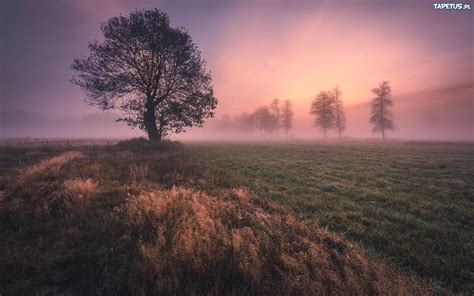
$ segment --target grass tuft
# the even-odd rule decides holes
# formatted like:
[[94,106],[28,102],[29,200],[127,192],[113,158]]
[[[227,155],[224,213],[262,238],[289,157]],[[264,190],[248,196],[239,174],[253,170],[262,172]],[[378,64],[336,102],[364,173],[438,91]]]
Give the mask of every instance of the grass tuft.
[[53,175],[57,173],[61,168],[71,160],[84,157],[83,153],[76,151],[69,151],[54,157],[42,161],[35,165],[30,166],[26,168],[21,176],[22,181],[27,181],[36,177],[41,177]]
[[89,179],[84,180],[78,179],[68,180],[64,182],[64,187],[68,190],[73,194],[77,195],[80,197],[85,197],[90,196],[95,193],[96,193],[97,189],[97,184],[89,178]]

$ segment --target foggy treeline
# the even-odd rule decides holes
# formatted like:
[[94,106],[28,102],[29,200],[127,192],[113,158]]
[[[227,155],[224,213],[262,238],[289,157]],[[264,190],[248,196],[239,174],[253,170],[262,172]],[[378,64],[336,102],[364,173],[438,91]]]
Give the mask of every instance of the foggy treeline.
[[[232,117],[227,114],[218,119],[215,123],[221,131],[234,132],[242,132],[257,135],[285,135],[287,137],[293,126],[293,107],[290,100],[281,101],[278,99],[274,99],[267,105],[258,107],[251,113],[244,112],[234,117]],[[332,89],[327,91],[321,91],[316,95],[311,104],[309,113],[313,116],[313,126],[321,129],[325,138],[329,130],[335,130],[339,138],[341,138],[346,127],[346,119],[341,89],[337,86]],[[370,118],[367,120],[373,125],[372,130],[373,133],[380,133],[383,139],[385,139],[387,130],[395,130],[392,110],[393,104],[391,92],[391,88],[388,81],[382,81],[378,86],[371,90],[375,95],[370,104]]]
[[343,105],[341,97],[342,93],[337,85],[333,90],[329,91],[321,91],[314,99],[311,105],[310,114],[314,115],[314,127],[320,127],[323,131],[325,137],[327,137],[327,129],[336,129],[338,133],[339,137],[341,137],[342,133],[345,129],[345,114],[343,109]]
[[251,113],[245,112],[234,117],[232,117],[226,114],[220,118],[216,124],[224,131],[230,131],[234,132],[237,131],[251,134],[262,135],[279,135],[281,134],[287,136],[292,127],[293,121],[293,107],[291,101],[289,100],[280,101],[279,99],[273,99],[270,104],[264,106],[260,106]]

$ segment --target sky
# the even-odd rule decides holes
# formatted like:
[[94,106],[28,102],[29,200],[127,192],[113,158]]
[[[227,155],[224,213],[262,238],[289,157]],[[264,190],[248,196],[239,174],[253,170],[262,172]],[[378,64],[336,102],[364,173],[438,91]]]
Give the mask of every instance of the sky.
[[[337,85],[342,89],[347,119],[346,136],[371,137],[368,115],[368,103],[372,97],[370,90],[383,80],[390,80],[393,89],[395,120],[398,128],[391,136],[401,138],[458,139],[473,140],[474,53],[473,10],[434,10],[432,1],[288,1],[270,0],[266,1],[228,0],[219,1],[83,0],[0,0],[0,132],[5,136],[123,137],[141,134],[113,121],[114,114],[104,114],[84,103],[85,93],[68,80],[73,74],[70,68],[73,59],[87,53],[87,43],[94,39],[101,40],[100,23],[113,16],[127,14],[136,9],[158,8],[168,13],[173,26],[182,26],[186,28],[201,51],[212,74],[215,94],[219,101],[216,117],[250,112],[276,98],[289,99],[293,102],[295,114],[294,135],[304,137],[321,137],[321,132],[313,127],[309,111],[310,102],[319,91],[330,89]],[[205,136],[206,127],[201,131],[192,130],[189,135]],[[469,5],[474,9],[473,1],[462,1]]]

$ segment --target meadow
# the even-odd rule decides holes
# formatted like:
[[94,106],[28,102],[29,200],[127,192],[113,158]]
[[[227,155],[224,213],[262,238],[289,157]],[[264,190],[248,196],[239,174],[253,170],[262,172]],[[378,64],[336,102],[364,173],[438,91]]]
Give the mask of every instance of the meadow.
[[375,256],[382,257],[396,264],[404,270],[441,283],[457,292],[474,291],[474,145],[469,143],[454,143],[382,141],[346,141],[340,142],[322,141],[263,144],[247,143],[233,143],[221,144],[215,143],[190,145],[195,157],[211,166],[232,182],[249,188],[258,195],[263,196],[292,209],[297,216],[314,220],[321,226],[337,233],[354,242],[360,243]]
[[312,295],[316,294],[397,295],[444,294],[454,292],[469,294],[472,290],[473,250],[473,155],[472,144],[448,143],[359,142],[223,143],[150,143],[144,140],[132,140],[106,145],[13,145],[0,147],[0,293],[7,295],[25,294],[156,295],[170,294],[217,295]]

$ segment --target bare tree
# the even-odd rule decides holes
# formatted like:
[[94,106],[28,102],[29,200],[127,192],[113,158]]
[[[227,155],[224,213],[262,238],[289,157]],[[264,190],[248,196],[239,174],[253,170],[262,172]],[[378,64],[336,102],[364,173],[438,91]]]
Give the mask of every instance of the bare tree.
[[292,105],[290,101],[289,100],[285,100],[283,104],[283,106],[281,114],[281,125],[285,131],[285,135],[287,136],[288,135],[288,131],[292,128],[292,124],[293,114]]
[[343,103],[341,98],[342,94],[342,93],[339,88],[339,86],[337,86],[329,93],[332,97],[333,102],[334,106],[335,118],[335,127],[337,130],[339,137],[340,138],[346,126],[345,115],[343,108]]
[[146,131],[150,140],[160,140],[171,132],[178,133],[184,131],[184,127],[202,126],[205,118],[212,117],[217,101],[213,94],[210,74],[205,67],[205,61],[187,31],[182,28],[171,28],[168,16],[163,11],[155,10],[136,10],[128,16],[113,17],[100,26],[105,38],[103,42],[94,41],[89,44],[90,55],[75,59],[71,68],[80,73],[70,81],[85,90],[88,96],[87,102],[104,110],[115,108],[121,110],[124,116],[120,119],[133,127],[137,126]]
[[374,126],[372,130],[373,133],[381,133],[383,139],[385,139],[387,130],[394,130],[395,126],[393,122],[393,114],[391,109],[393,106],[391,88],[388,81],[382,81],[377,88],[372,89],[372,91],[376,96],[371,102],[371,112],[370,121]]
[[315,116],[314,122],[314,126],[318,126],[322,128],[326,139],[327,135],[327,130],[333,128],[335,125],[335,114],[333,100],[332,96],[327,91],[321,91],[314,99],[311,106],[310,114]]
[[270,109],[272,112],[277,121],[277,133],[279,136],[279,131],[281,124],[280,107],[280,103],[279,99],[275,98],[270,104]]

